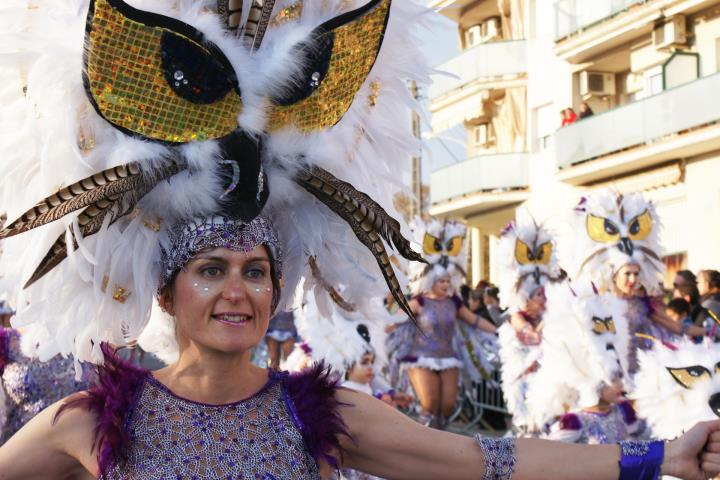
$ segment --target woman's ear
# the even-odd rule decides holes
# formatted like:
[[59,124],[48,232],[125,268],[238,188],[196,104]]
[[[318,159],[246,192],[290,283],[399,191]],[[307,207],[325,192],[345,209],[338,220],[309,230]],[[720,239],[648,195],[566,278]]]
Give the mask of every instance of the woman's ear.
[[172,291],[170,288],[165,288],[161,293],[158,298],[158,302],[163,312],[164,312],[172,316],[176,313],[174,311]]

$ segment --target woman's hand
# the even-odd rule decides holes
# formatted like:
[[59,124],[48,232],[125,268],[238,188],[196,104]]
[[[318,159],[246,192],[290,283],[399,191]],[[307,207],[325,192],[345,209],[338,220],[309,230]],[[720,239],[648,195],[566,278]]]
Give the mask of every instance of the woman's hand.
[[677,439],[667,443],[665,449],[665,456],[661,470],[663,475],[668,475],[690,480],[707,480],[720,474],[720,420],[700,423]]

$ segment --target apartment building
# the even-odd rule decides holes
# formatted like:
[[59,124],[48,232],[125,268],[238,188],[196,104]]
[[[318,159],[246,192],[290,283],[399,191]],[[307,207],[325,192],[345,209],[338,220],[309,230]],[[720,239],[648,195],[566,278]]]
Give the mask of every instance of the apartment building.
[[[470,227],[471,281],[496,277],[493,254],[500,229],[521,210],[554,227],[565,210],[587,190],[608,186],[620,191],[642,190],[653,200],[664,227],[661,237],[669,270],[720,267],[720,123],[720,0],[434,0],[429,3],[457,23],[463,52],[438,68],[454,73],[458,78],[442,78],[430,90],[433,131],[438,132],[462,122],[467,130],[466,159],[430,174],[431,214],[465,220]],[[560,111],[568,106],[577,110],[581,102],[586,102],[595,114],[560,129]]]

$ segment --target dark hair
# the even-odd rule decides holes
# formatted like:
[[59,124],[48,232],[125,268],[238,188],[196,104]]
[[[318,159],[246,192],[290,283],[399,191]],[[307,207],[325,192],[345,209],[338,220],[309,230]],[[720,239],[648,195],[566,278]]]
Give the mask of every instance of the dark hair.
[[676,276],[680,276],[686,284],[691,285],[696,285],[697,283],[697,279],[695,275],[692,271],[688,270],[680,270],[676,272]]
[[496,287],[490,287],[485,290],[485,294],[490,297],[498,301],[499,301],[499,289]]
[[707,269],[699,271],[699,276],[704,278],[708,282],[710,289],[720,289],[720,271]]
[[481,289],[472,289],[469,294],[469,298],[482,303],[483,297],[483,290]]
[[690,300],[689,301],[690,305],[695,305],[698,303],[700,295],[698,289],[696,285],[692,284],[693,285],[680,285],[674,288],[681,294],[682,297],[688,296]]
[[684,317],[690,315],[690,305],[685,299],[681,298],[676,298],[668,302],[667,309],[675,313]]

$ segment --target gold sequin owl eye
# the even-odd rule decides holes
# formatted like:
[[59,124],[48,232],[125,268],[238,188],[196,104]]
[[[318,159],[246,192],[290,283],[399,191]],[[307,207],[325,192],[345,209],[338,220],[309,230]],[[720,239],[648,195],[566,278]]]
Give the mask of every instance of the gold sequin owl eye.
[[435,255],[442,254],[443,248],[441,241],[439,239],[428,233],[425,233],[423,240],[423,250],[426,255]]
[[309,39],[296,46],[296,57],[303,59],[300,73],[291,79],[289,87],[283,94],[272,99],[273,105],[270,115],[268,130],[274,131],[287,126],[293,126],[304,133],[333,126],[340,120],[350,107],[355,96],[365,81],[378,55],[389,16],[391,0],[373,0],[361,8],[341,15],[317,27],[312,33]]
[[674,380],[687,389],[692,389],[699,381],[710,379],[712,375],[708,369],[699,365],[681,368],[673,368],[667,367],[668,372],[670,373]]
[[526,243],[517,238],[515,246],[515,258],[517,262],[521,265],[527,265],[533,263],[534,258],[532,250]]
[[592,240],[601,243],[610,243],[620,241],[620,230],[611,220],[590,214],[587,215],[586,227],[588,234]]
[[464,239],[462,236],[455,236],[446,242],[446,255],[453,257],[458,256],[461,252]]
[[192,26],[171,18],[133,8],[121,0],[93,0],[90,5],[86,26],[85,86],[89,99],[99,114],[111,124],[125,133],[156,141],[178,143],[223,137],[237,129],[237,118],[242,106],[235,72],[224,54]]
[[632,240],[644,240],[649,236],[652,230],[652,218],[649,212],[646,210],[641,214],[633,218],[629,224],[629,238]]

